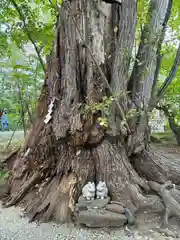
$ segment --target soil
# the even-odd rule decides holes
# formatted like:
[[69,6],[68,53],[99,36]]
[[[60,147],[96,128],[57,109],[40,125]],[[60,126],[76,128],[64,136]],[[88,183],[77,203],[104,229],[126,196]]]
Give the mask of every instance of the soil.
[[[0,204],[0,240],[23,240],[27,239],[34,240],[80,240],[165,240],[180,239],[180,238],[168,237],[167,238],[166,233],[159,233],[157,229],[154,229],[154,227],[151,223],[153,222],[151,217],[151,222],[148,226],[143,224],[140,228],[134,227],[129,227],[113,229],[92,229],[76,226],[72,223],[59,225],[54,223],[43,223],[39,225],[35,222],[31,223],[28,223],[28,219],[23,217],[22,210],[18,207],[3,208]],[[141,223],[144,221],[141,219]]]

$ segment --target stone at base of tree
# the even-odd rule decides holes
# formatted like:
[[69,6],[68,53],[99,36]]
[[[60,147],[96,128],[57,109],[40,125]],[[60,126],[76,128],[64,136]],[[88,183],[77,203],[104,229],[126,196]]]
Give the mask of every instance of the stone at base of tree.
[[136,220],[132,213],[129,209],[125,208],[125,215],[127,218],[129,226],[130,225],[134,225],[135,224],[135,220]]
[[78,203],[76,204],[76,208],[80,208],[79,209],[86,206],[88,209],[92,208],[92,209],[94,208],[99,209],[103,208],[109,203],[110,199],[110,197],[104,198],[106,199],[101,199],[87,200],[82,196],[80,196],[78,200]]
[[103,209],[89,209],[86,211],[81,211],[77,214],[76,219],[78,223],[86,225],[88,227],[96,228],[107,227],[120,227],[124,226],[127,222],[127,219],[125,215],[123,214],[114,213]]
[[116,201],[110,201],[110,204],[117,204],[124,207],[125,209],[125,205],[123,203]]
[[124,207],[118,204],[107,204],[106,206],[106,210],[113,212],[120,213],[120,214],[124,214],[125,212],[125,211]]

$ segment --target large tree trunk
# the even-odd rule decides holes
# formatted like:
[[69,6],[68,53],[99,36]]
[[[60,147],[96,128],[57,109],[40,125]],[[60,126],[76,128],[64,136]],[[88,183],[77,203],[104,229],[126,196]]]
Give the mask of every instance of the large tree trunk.
[[[101,102],[103,96],[127,90],[129,60],[134,40],[137,10],[136,1],[127,0],[120,4],[109,4],[102,1],[93,1],[78,0],[70,2],[66,0],[60,10],[60,15],[57,25],[53,52],[48,62],[48,76],[45,82],[37,107],[37,117],[27,138],[24,148],[16,154],[7,159],[8,168],[12,169],[9,181],[9,195],[5,202],[6,206],[10,206],[20,202],[27,205],[26,212],[30,214],[32,220],[39,219],[46,221],[53,219],[57,221],[69,221],[74,211],[74,207],[84,185],[89,181],[95,181],[96,183],[100,180],[106,181],[109,191],[110,197],[123,203],[134,212],[142,207],[150,207],[154,205],[154,201],[161,204],[160,198],[154,195],[143,195],[150,190],[146,180],[152,180],[163,184],[167,179],[174,180],[173,174],[165,174],[167,169],[170,173],[172,169],[171,164],[166,163],[166,170],[162,165],[160,159],[144,149],[143,141],[147,130],[147,115],[146,111],[140,118],[138,123],[133,121],[125,125],[129,127],[128,131],[123,132],[120,123],[124,119],[119,111],[128,112],[128,107],[132,105],[130,97],[127,105],[127,96],[118,98],[113,104],[108,131],[98,123],[98,116],[104,115],[103,109],[97,112],[91,107],[87,110],[87,106]],[[48,111],[48,106],[54,98],[54,107],[51,120],[46,124],[44,120]],[[120,53],[123,48],[127,50],[125,55]],[[157,57],[151,54],[147,61]],[[141,141],[138,141],[138,136],[141,132]],[[116,104],[121,99],[121,105]],[[101,69],[105,71],[105,77],[103,74]],[[151,17],[158,18],[157,14]],[[156,7],[159,8],[159,0]]]

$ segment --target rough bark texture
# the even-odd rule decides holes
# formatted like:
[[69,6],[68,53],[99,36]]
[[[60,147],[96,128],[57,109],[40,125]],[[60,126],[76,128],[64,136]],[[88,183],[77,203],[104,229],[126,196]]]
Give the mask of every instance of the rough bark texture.
[[141,41],[138,51],[130,82],[130,87],[131,91],[133,88],[133,96],[138,104],[142,103],[148,106],[151,95],[150,89],[152,88],[157,60],[156,55],[157,46],[159,42],[163,28],[163,23],[165,18],[165,14],[167,9],[169,0],[158,1],[156,0],[151,0],[150,3],[148,17],[148,24],[145,24],[144,28],[142,32]]
[[[166,170],[159,159],[144,149],[144,136],[147,129],[147,119],[146,110],[138,122],[128,122],[131,132],[125,131],[124,135],[118,130],[113,135],[113,128],[119,129],[121,118],[117,109],[112,111],[112,119],[108,131],[98,124],[97,117],[103,115],[103,112],[85,111],[84,105],[101,102],[103,96],[109,93],[97,66],[104,70],[105,75],[114,92],[121,90],[127,90],[127,71],[129,64],[129,59],[134,39],[137,9],[136,1],[127,0],[120,4],[109,4],[102,1],[95,1],[78,0],[74,1],[65,1],[60,10],[60,16],[57,23],[56,36],[52,55],[48,61],[48,73],[37,107],[37,116],[32,128],[28,135],[23,149],[7,159],[7,164],[11,172],[9,180],[9,194],[4,203],[8,206],[19,203],[26,204],[26,212],[32,220],[39,219],[46,221],[53,219],[57,221],[69,221],[74,211],[74,207],[84,185],[89,181],[106,181],[111,199],[122,203],[133,212],[141,208],[152,208],[155,212],[164,210],[161,198],[151,193],[147,195],[150,190],[147,180],[155,181],[162,183],[169,179],[174,180],[174,176],[169,175],[174,168],[167,161]],[[55,101],[51,119],[47,125],[43,122],[48,111],[48,106],[53,98]],[[130,104],[127,104],[127,98],[123,97],[121,104],[125,113],[132,104],[129,97]],[[154,61],[156,55],[150,54],[150,58],[145,58],[145,61]],[[120,54],[120,48],[125,48],[128,54]],[[153,52],[155,47],[149,48],[148,44],[148,51]],[[159,7],[160,2],[167,2],[158,0],[156,7]],[[152,62],[148,62],[145,66],[151,66]],[[118,31],[113,30],[117,23]],[[158,17],[162,17],[160,10]],[[158,26],[162,25],[160,20]],[[114,54],[110,57],[110,52]],[[141,56],[142,51],[140,46]]]

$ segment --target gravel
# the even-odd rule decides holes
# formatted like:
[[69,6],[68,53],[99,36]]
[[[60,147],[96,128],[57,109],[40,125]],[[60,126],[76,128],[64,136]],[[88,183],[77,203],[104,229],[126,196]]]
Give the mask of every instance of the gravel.
[[0,240],[60,240],[160,240],[167,239],[169,240],[173,238],[168,238],[164,237],[158,233],[154,237],[151,230],[151,236],[147,236],[143,235],[137,231],[134,231],[133,234],[128,232],[126,228],[122,229],[112,230],[92,229],[76,227],[72,223],[67,224],[63,224],[59,225],[54,223],[48,223],[38,224],[34,222],[33,223],[29,223],[27,218],[22,217],[22,212],[20,208],[10,207],[12,208],[2,208],[2,205],[0,203]]
[[124,231],[120,231],[120,235],[115,237],[111,238],[109,234],[104,232],[101,230],[93,230],[74,227],[73,224],[67,224],[59,225],[52,223],[44,223],[39,225],[34,222],[32,223],[28,223],[28,219],[21,217],[21,212],[20,208],[10,207],[12,208],[4,208],[0,207],[0,240],[24,240],[28,239],[35,240],[67,240],[71,239],[80,240],[96,239],[101,240],[110,239],[132,239],[125,236]]

